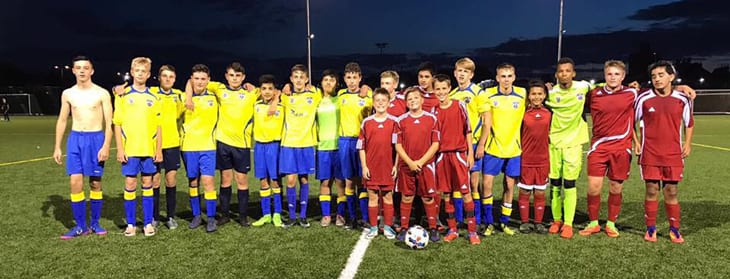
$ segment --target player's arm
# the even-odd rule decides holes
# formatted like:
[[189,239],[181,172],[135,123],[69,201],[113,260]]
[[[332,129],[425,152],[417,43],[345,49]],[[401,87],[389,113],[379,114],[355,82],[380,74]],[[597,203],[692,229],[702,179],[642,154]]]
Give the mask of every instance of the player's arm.
[[128,83],[126,80],[124,83],[120,85],[116,85],[112,87],[112,92],[117,96],[121,96],[125,94],[125,89],[127,88],[128,84]]
[[488,111],[481,114],[483,124],[481,134],[478,141],[477,148],[475,152],[475,158],[480,159],[484,156],[485,152],[485,146],[488,135],[492,125],[492,115],[490,111]]
[[102,110],[105,123],[104,142],[102,147],[97,154],[98,160],[100,162],[108,160],[110,148],[112,136],[113,109],[112,109],[110,93],[105,90],[102,90],[101,103],[102,101]]
[[365,179],[369,180],[371,176],[370,177],[370,173],[366,160],[366,153],[364,149],[360,149],[359,152],[359,158],[361,163],[362,169],[362,177]]
[[159,163],[163,161],[162,148],[162,130],[161,123],[162,125],[161,106],[161,101],[162,100],[158,99],[155,105],[156,109],[157,112],[155,117],[156,119],[157,126],[156,137],[156,143],[155,154],[153,160],[154,162]]
[[692,88],[686,85],[677,85],[676,88],[676,90],[684,93],[688,95],[691,101],[695,99],[697,95],[695,90]]
[[420,171],[420,167],[417,165],[415,163],[408,155],[405,151],[402,144],[397,142],[396,146],[396,150],[397,154],[408,166],[411,171]]
[[433,142],[427,151],[420,159],[415,162],[418,166],[420,170],[423,167],[424,163],[432,159],[434,155],[435,155],[439,148],[439,142]]
[[634,129],[633,137],[634,147],[634,155],[638,155],[637,156],[641,154],[641,142],[639,138],[639,129]]
[[685,104],[683,115],[683,120],[685,128],[685,136],[684,143],[682,151],[682,157],[685,158],[690,155],[691,147],[691,142],[693,135],[694,126],[692,102],[691,99],[688,104]]
[[113,123],[114,125],[114,133],[117,150],[117,161],[122,163],[127,162],[127,157],[125,151],[122,137],[121,128],[124,110],[122,105],[119,104],[121,103],[118,98],[115,102],[117,109],[114,113]]
[[67,125],[67,120],[70,113],[70,105],[68,101],[68,97],[65,90],[61,98],[61,106],[59,114],[56,125],[55,134],[55,140],[53,156],[54,159],[57,164],[62,164],[62,154],[61,145]]
[[393,167],[391,171],[391,175],[393,179],[396,179],[398,172],[398,167],[400,159],[398,154],[396,152],[395,156],[394,163]]

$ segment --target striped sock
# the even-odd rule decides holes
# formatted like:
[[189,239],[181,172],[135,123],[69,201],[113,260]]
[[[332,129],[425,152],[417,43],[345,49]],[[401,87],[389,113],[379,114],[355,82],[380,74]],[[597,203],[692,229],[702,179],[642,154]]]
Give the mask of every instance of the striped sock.
[[82,192],[79,193],[73,194],[70,195],[71,203],[71,208],[73,217],[76,222],[76,225],[86,231],[87,226],[86,221],[86,205],[85,194]]
[[319,196],[320,205],[321,213],[323,217],[332,215],[331,214],[331,209],[330,204],[332,196],[323,194]]
[[199,216],[201,213],[200,203],[200,199],[198,190],[199,190],[198,186],[194,186],[190,185],[189,188],[190,203],[193,216]]
[[93,225],[98,225],[99,223],[101,213],[103,204],[103,196],[102,191],[90,191],[90,206],[91,220],[90,224]]
[[149,186],[142,186],[142,197],[143,219],[143,225],[147,225],[152,223],[154,215],[153,210],[154,212],[154,192],[151,185]]
[[209,191],[205,192],[204,196],[206,204],[206,208],[207,216],[210,218],[215,218],[216,210],[216,206],[217,194],[215,190],[211,191]]
[[125,211],[126,220],[128,225],[136,225],[136,193],[135,189],[125,189],[124,197],[125,201],[124,205]]

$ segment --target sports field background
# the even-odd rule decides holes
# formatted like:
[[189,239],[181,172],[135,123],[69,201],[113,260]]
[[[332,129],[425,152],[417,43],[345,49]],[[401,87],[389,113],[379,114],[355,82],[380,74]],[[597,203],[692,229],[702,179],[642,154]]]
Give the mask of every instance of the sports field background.
[[[210,234],[201,229],[187,230],[190,214],[184,173],[178,173],[178,212],[185,220],[177,230],[160,229],[155,237],[123,237],[121,227],[125,225],[123,206],[123,183],[119,163],[113,160],[107,162],[103,180],[105,201],[101,223],[110,233],[105,236],[88,236],[68,241],[58,239],[73,224],[69,203],[68,179],[63,166],[57,166],[50,157],[53,151],[55,117],[13,117],[11,122],[0,122],[0,250],[3,256],[0,266],[1,278],[69,278],[92,277],[115,278],[148,277],[177,278],[187,277],[256,278],[333,278],[339,275],[360,235],[360,231],[348,231],[334,227],[320,228],[319,223],[318,182],[312,183],[309,210],[312,227],[308,229],[297,227],[287,230],[271,227],[243,229],[233,222]],[[643,242],[643,188],[634,159],[631,177],[625,184],[623,206],[618,222],[622,235],[615,240],[600,234],[587,238],[577,235],[571,240],[560,239],[557,235],[497,235],[483,238],[480,246],[470,246],[465,239],[450,243],[431,243],[424,252],[407,250],[404,245],[380,236],[371,243],[357,273],[357,278],[472,278],[477,276],[485,278],[549,278],[729,278],[730,274],[730,131],[730,116],[696,116],[694,143],[691,156],[686,160],[685,179],[680,185],[679,194],[682,210],[681,230],[687,243],[681,245],[671,244],[667,234],[668,226],[662,205],[658,217],[659,243]],[[586,219],[585,176],[585,171],[578,182],[579,196],[576,226],[581,227]],[[251,178],[250,214],[258,218],[258,182]],[[601,219],[605,221],[607,190],[604,186]],[[513,222],[519,219],[518,210],[513,210]],[[164,212],[164,196],[160,206]],[[115,149],[109,156],[115,159]],[[548,207],[546,219],[550,219]]]

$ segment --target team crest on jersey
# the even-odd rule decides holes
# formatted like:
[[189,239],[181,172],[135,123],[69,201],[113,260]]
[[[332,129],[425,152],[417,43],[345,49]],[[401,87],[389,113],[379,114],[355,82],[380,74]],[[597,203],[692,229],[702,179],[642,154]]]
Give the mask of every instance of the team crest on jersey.
[[469,104],[471,101],[471,97],[465,97],[463,101],[464,103]]
[[242,93],[239,94],[239,99],[244,99],[245,95]]
[[362,99],[358,101],[358,105],[360,106],[364,106],[365,104],[365,100],[362,100]]
[[134,104],[134,100],[132,98],[128,98],[128,103],[130,104]]
[[494,101],[493,104],[494,107],[497,107],[498,105],[498,101]]
[[556,98],[556,102],[558,102],[558,104],[561,100],[561,99],[558,95]]
[[222,97],[225,98],[227,98],[228,97],[228,93],[223,93]]
[[308,97],[307,96],[306,101],[308,104],[312,104],[313,103],[313,99],[312,97]]
[[343,98],[342,100],[342,104],[345,104],[346,103],[346,99]]
[[276,111],[275,112],[275,116],[277,116],[277,118],[280,114],[280,111],[278,110]]
[[212,100],[208,100],[208,104],[209,106],[213,106],[214,105],[214,101]]
[[289,99],[290,104],[294,104],[295,100],[292,98]]
[[151,100],[146,100],[146,103],[148,107],[151,107],[153,105],[153,101]]
[[583,100],[583,95],[581,94],[576,94],[577,99],[579,100]]
[[514,109],[520,108],[519,107],[519,102],[516,101],[512,103]]

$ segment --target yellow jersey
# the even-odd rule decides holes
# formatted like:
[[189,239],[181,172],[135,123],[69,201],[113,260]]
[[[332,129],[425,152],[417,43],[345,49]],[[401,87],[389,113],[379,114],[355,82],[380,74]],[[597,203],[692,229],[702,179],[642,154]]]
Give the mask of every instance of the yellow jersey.
[[284,116],[285,112],[282,104],[278,104],[274,115],[268,115],[271,104],[261,100],[255,104],[254,111],[253,138],[257,143],[265,143],[282,140],[281,139],[284,122]]
[[150,87],[150,91],[159,98],[161,106],[161,113],[162,147],[164,149],[176,147],[180,147],[180,140],[178,120],[180,118],[184,105],[181,98],[184,93],[177,89],[172,89],[168,92],[166,92],[159,87],[155,86],[156,87]]
[[372,92],[368,92],[367,97],[360,97],[358,92],[351,92],[347,89],[342,89],[338,91],[337,98],[340,116],[339,131],[339,137],[358,137],[360,132],[361,125],[364,119],[371,114],[373,105],[372,96]]
[[302,92],[295,92],[288,96],[286,95],[281,96],[281,103],[285,109],[285,116],[283,133],[281,146],[288,147],[312,147],[317,145],[316,131],[315,124],[315,119],[318,106],[322,96],[318,89],[313,90],[306,89]]
[[513,87],[512,91],[507,94],[500,92],[498,87],[487,88],[484,92],[487,97],[488,106],[492,116],[492,124],[485,150],[490,155],[501,158],[511,158],[521,155],[520,131],[525,109],[526,95],[526,90],[521,87]]
[[452,99],[464,102],[466,105],[467,113],[472,131],[472,144],[478,144],[483,124],[481,115],[484,111],[479,110],[487,110],[483,108],[486,101],[481,86],[471,83],[465,88],[454,88],[450,93],[449,97]]
[[[216,149],[215,135],[214,134],[218,118],[218,104],[216,96],[206,90],[206,91],[200,94],[193,94],[192,99],[195,109],[192,111],[188,110],[184,110],[181,139],[181,151],[212,151]],[[185,102],[185,95],[182,95],[183,103]]]
[[130,87],[125,90],[125,94],[115,98],[115,110],[113,116],[113,123],[121,128],[123,145],[126,155],[132,157],[153,157],[156,151],[157,133],[157,129],[160,125],[161,119],[160,101],[156,95],[150,92],[150,88],[147,88],[143,91],[138,91]]
[[208,91],[214,94],[217,98],[219,104],[218,117],[218,124],[216,128],[216,140],[224,143],[228,145],[240,148],[252,148],[253,116],[254,105],[258,97],[258,90],[254,90],[254,92],[250,92],[242,88],[234,89],[222,83],[216,82],[210,82],[207,87]]

